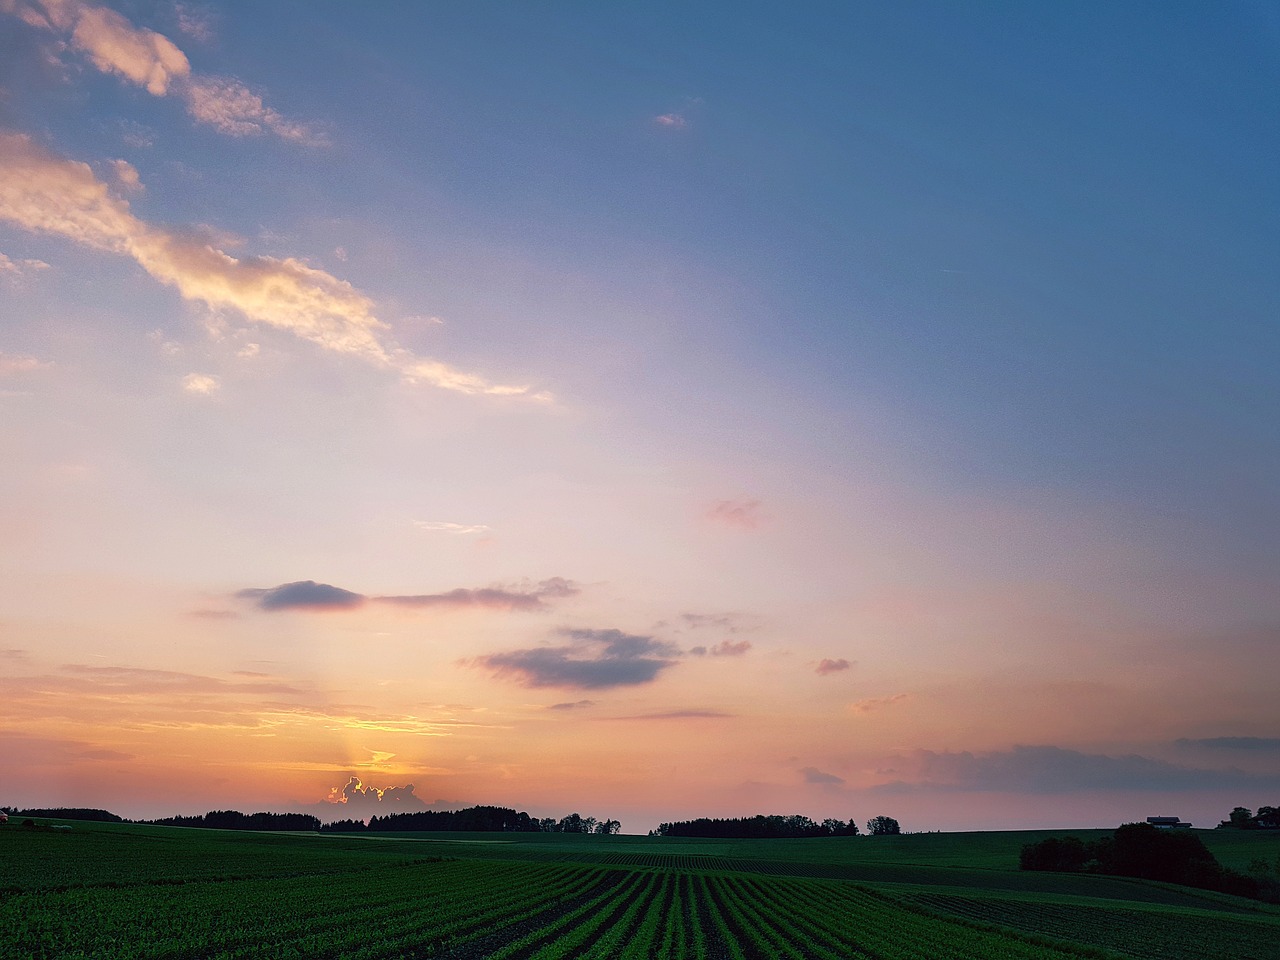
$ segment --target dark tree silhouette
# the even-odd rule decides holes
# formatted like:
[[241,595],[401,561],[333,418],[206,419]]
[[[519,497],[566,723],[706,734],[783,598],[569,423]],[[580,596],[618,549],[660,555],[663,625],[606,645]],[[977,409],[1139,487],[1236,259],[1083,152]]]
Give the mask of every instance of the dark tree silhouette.
[[871,835],[897,835],[901,833],[900,825],[896,819],[885,816],[877,816],[867,822],[867,832]]

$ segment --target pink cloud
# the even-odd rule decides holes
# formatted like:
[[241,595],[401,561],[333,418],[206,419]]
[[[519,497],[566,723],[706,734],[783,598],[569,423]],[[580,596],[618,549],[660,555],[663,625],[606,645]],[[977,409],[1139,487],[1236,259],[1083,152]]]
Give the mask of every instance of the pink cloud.
[[816,673],[824,676],[829,674],[847,670],[851,668],[852,664],[848,660],[843,658],[835,659],[824,659],[819,662],[816,668]]
[[690,124],[686,117],[678,113],[673,112],[657,116],[653,119],[656,123],[667,128],[680,129],[687,127]]

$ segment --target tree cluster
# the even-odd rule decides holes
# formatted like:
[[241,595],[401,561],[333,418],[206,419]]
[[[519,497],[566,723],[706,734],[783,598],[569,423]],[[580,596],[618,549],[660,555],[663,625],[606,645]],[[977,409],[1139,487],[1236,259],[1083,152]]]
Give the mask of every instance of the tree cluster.
[[1280,807],[1270,806],[1260,806],[1256,815],[1248,808],[1238,806],[1234,808],[1229,815],[1229,819],[1220,823],[1218,828],[1255,829],[1280,829]]
[[1051,838],[1023,846],[1018,863],[1023,870],[1087,872],[1160,881],[1273,901],[1280,899],[1280,885],[1259,874],[1246,875],[1223,867],[1199,838],[1187,830],[1160,829],[1148,823],[1131,823],[1120,826],[1112,836],[1087,843],[1074,836]]
[[885,816],[877,816],[868,821],[867,826],[867,832],[871,835],[897,835],[901,834],[901,829],[897,820],[893,818]]
[[455,811],[425,811],[397,813],[371,817],[367,824],[358,820],[340,820],[320,828],[323,832],[452,831],[481,832],[536,832],[609,835],[620,832],[620,822],[612,819],[601,820],[572,813],[558,820],[551,818],[539,819],[513,809],[493,806],[477,806]]
[[260,812],[247,815],[238,811],[226,810],[222,811],[211,811],[204,815],[188,816],[175,816],[161,819],[135,821],[142,824],[220,829],[275,831],[317,831],[322,827],[318,818],[309,814]]
[[0,808],[15,816],[67,819],[73,820],[103,822],[125,822],[122,818],[106,810],[91,808],[35,808],[20,810],[16,808]]
[[700,818],[695,820],[660,824],[655,832],[657,836],[742,839],[771,838],[802,838],[859,835],[858,823],[851,819],[847,823],[830,818],[818,823],[805,816],[757,815],[753,817],[725,819]]

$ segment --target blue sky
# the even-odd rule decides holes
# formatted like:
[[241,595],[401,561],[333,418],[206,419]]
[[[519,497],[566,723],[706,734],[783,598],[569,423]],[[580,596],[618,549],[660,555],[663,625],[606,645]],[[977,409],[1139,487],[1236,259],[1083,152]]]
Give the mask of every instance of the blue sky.
[[[141,784],[164,806],[317,803],[354,774],[381,788],[415,781],[420,797],[558,809],[585,796],[630,828],[683,815],[860,809],[891,784],[921,827],[1123,817],[1163,784],[1203,813],[1272,801],[1280,770],[1275,751],[1186,746],[1273,735],[1278,716],[1254,664],[1277,638],[1280,391],[1276,390],[1280,13],[1266,3],[694,5],[199,4],[8,0],[0,4],[0,403],[6,459],[3,633],[16,704],[0,721],[30,777],[29,800],[135,805]],[[1101,770],[1087,804],[1069,793],[1047,810],[1030,759]],[[255,607],[246,597],[310,580],[372,600],[352,606]],[[163,744],[143,746],[180,674],[226,722],[165,720]],[[658,778],[675,725],[690,786],[673,811],[627,776]],[[998,802],[930,807],[944,773],[976,791],[987,771]],[[225,736],[258,731],[264,748],[241,770]],[[63,702],[95,679],[102,712],[81,716]],[[565,677],[614,676],[633,678],[587,696]],[[553,772],[544,761],[570,742],[585,760]],[[655,717],[618,743],[612,718]],[[118,698],[148,704],[134,720],[112,719]],[[164,786],[173,767],[190,768],[187,794]],[[405,609],[376,597],[449,597]]]

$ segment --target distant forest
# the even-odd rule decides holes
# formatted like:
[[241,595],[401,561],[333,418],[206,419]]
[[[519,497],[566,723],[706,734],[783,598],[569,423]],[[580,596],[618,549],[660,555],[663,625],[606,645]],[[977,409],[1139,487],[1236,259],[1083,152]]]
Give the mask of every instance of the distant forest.
[[[752,817],[725,819],[698,818],[694,820],[661,824],[651,835],[661,836],[734,839],[826,837],[837,836],[857,836],[860,832],[857,822],[851,819],[847,822],[829,818],[819,823],[801,815],[757,815]],[[872,822],[879,826],[878,821],[890,818],[877,818]],[[869,823],[868,829],[876,832]],[[887,832],[899,832],[895,829]]]
[[456,811],[427,811],[399,813],[371,817],[367,825],[361,820],[344,820],[327,824],[320,828],[324,832],[439,831],[554,833],[610,835],[620,832],[620,822],[612,819],[599,820],[573,813],[558,820],[554,818],[539,819],[513,809],[491,806],[476,806]]

